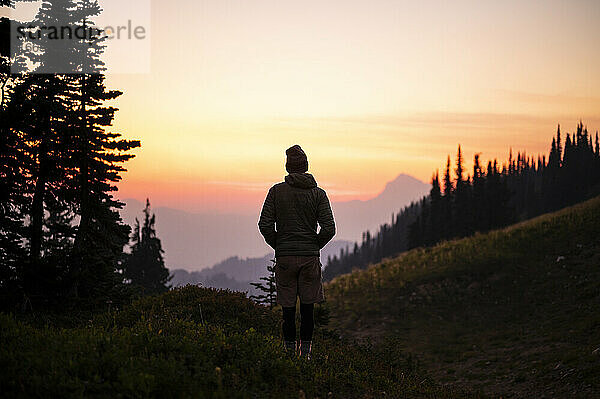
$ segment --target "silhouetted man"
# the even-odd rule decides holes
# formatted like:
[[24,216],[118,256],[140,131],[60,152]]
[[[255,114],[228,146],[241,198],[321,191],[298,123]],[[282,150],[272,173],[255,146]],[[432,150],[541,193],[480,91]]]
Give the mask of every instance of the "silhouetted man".
[[[296,297],[300,297],[300,311],[301,319],[299,348],[301,357],[310,359],[314,326],[313,313],[315,303],[324,302],[320,257],[320,250],[335,236],[335,224],[329,201],[325,191],[319,187],[311,174],[307,173],[308,163],[306,155],[298,144],[286,149],[286,169],[289,174],[285,177],[285,181],[271,186],[265,199],[258,224],[260,231],[268,245],[275,249],[275,273],[277,296],[277,301],[283,308],[283,332],[285,347],[289,352],[296,353],[296,328],[295,321]],[[321,230],[317,234],[317,222]]]

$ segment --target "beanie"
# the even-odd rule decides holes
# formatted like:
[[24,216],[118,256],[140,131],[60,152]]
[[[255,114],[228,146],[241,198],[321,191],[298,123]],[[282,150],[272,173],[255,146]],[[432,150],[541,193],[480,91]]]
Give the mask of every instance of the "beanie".
[[286,150],[287,161],[286,162],[286,170],[290,173],[305,173],[308,169],[308,164],[307,157],[305,153],[299,145],[294,145]]

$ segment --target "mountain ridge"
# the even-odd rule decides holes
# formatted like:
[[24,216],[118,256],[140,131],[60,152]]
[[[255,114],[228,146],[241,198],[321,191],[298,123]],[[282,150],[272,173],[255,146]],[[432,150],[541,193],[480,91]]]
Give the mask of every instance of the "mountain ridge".
[[397,190],[397,186],[401,183],[403,184],[408,183],[413,183],[416,185],[421,186],[425,184],[428,187],[424,182],[410,175],[403,173],[401,173],[392,180],[387,182],[384,187],[379,193],[372,197],[364,200],[357,199],[345,201],[338,201],[337,204],[356,203],[363,203],[372,201],[384,196],[390,195],[394,190]]
[[[271,265],[271,261],[274,257],[274,253],[272,252],[260,257],[248,257],[242,258],[236,255],[228,258],[210,267],[197,271],[189,271],[182,269],[170,269],[173,276],[171,283],[173,287],[184,286],[188,284],[196,285],[201,284],[206,287],[223,288],[239,291],[246,291],[251,295],[257,293],[256,289],[249,283],[257,282],[263,277],[267,275],[267,266]],[[343,247],[348,247],[351,243],[346,241],[333,241],[321,251],[321,263],[325,266],[327,257],[336,253]]]
[[[235,255],[242,257],[260,257],[272,250],[264,241],[257,228],[260,209],[253,215],[226,213],[194,213],[167,207],[160,206],[152,209],[156,216],[157,235],[162,240],[165,251],[165,262],[170,269],[202,270]],[[332,253],[332,247],[336,247],[334,253],[339,253],[339,245],[333,242],[359,241],[363,231],[376,229],[379,225],[390,221],[392,213],[396,212],[412,201],[420,199],[429,189],[428,185],[406,174],[399,174],[394,180],[390,181],[378,195],[368,200],[360,201],[332,202],[332,207],[336,221],[337,232],[334,240],[323,249]],[[136,216],[140,217],[144,204],[136,199],[125,199],[126,206],[120,212],[126,224],[133,225]],[[397,191],[392,191],[395,186]]]

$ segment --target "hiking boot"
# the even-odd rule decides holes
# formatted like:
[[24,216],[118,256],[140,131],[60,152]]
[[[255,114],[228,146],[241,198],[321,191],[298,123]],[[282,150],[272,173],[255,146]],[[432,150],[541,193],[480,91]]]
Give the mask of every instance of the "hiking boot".
[[289,355],[295,355],[296,353],[296,341],[284,341],[284,347],[286,351]]
[[302,358],[306,360],[310,360],[311,358],[312,341],[301,341],[300,346],[300,358]]

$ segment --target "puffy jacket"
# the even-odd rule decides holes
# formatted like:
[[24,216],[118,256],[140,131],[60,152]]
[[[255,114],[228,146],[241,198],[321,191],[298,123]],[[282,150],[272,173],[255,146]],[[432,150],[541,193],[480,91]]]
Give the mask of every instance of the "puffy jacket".
[[[329,200],[324,190],[318,186],[314,178],[310,173],[291,173],[285,177],[285,181],[274,185],[269,190],[263,205],[258,225],[260,231],[268,245],[275,249],[275,256],[298,255],[319,255],[320,251],[335,235],[335,223]],[[321,230],[317,234],[317,222]]]

